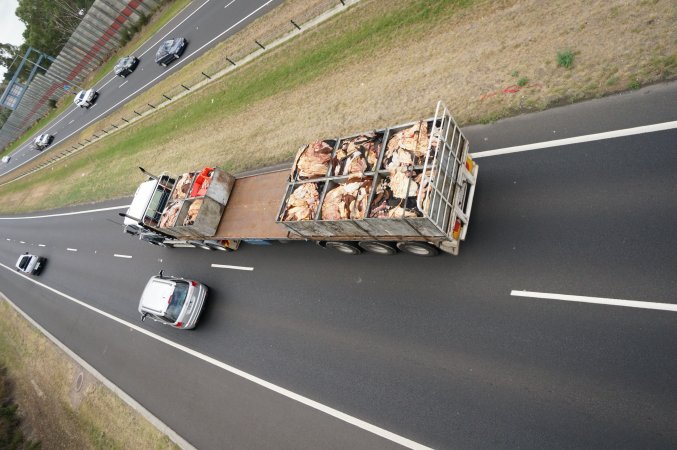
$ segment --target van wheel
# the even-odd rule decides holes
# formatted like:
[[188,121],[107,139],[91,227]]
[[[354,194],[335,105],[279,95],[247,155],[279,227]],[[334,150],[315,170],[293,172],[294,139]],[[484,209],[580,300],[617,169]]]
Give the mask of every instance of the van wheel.
[[333,249],[345,254],[352,255],[358,255],[362,253],[362,250],[358,246],[351,242],[330,242],[325,243],[325,248],[329,249]]
[[400,251],[414,255],[419,256],[436,256],[439,252],[437,248],[427,243],[423,242],[414,242],[398,242],[397,247]]
[[362,241],[357,244],[362,248],[362,249],[370,253],[378,254],[383,255],[393,255],[397,253],[397,248],[393,244],[389,242],[373,241]]

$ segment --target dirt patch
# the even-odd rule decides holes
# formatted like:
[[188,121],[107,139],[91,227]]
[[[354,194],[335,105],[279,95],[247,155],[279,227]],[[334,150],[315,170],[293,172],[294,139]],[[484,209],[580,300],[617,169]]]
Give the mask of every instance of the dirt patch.
[[43,449],[143,448],[179,448],[104,386],[94,377],[72,360],[34,328],[0,296],[0,363],[8,368],[8,375],[14,383],[14,398],[19,407],[18,412],[21,419],[23,434],[32,441],[40,441]]

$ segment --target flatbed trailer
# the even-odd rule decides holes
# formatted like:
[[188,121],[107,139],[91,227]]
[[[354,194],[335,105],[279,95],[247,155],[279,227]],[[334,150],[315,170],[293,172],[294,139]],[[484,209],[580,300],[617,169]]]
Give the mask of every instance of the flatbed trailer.
[[[417,255],[434,255],[438,250],[458,255],[460,241],[465,240],[476,186],[478,167],[468,155],[469,143],[445,106],[439,101],[434,118],[331,140],[318,141],[302,148],[290,171],[280,170],[236,178],[215,166],[175,177],[166,173],[142,183],[125,215],[125,231],[139,236],[141,240],[167,247],[198,247],[212,250],[236,250],[241,242],[262,243],[271,241],[307,240],[352,255],[363,251],[392,255],[399,250]],[[326,173],[323,166],[309,175],[300,169],[304,156],[317,148],[327,160]],[[364,156],[366,170],[350,172],[342,151],[348,148],[353,156]],[[370,142],[371,159],[355,151],[355,142]],[[307,204],[297,198],[299,192],[312,192]],[[337,198],[349,199],[339,204],[329,203]],[[299,218],[295,213],[300,210],[306,214]],[[353,193],[357,185],[362,196]]]

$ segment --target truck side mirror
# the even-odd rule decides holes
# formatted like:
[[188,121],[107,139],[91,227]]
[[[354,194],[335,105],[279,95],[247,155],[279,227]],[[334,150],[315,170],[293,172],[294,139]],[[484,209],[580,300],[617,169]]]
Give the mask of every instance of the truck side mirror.
[[141,317],[141,321],[144,322],[148,314],[149,313],[142,313]]
[[163,278],[163,270],[160,270],[158,276],[161,278]]

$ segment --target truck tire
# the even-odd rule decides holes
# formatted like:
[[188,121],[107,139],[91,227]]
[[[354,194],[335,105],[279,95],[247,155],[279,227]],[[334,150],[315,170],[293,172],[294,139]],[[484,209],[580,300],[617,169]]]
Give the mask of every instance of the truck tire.
[[201,241],[188,241],[189,244],[191,244],[196,247],[205,250],[212,251],[213,249],[212,247],[208,245]]
[[437,248],[425,242],[409,241],[411,242],[398,242],[397,247],[400,251],[411,254],[417,256],[436,256],[439,252]]
[[350,255],[358,255],[362,253],[362,250],[356,245],[352,242],[338,241],[331,241],[325,243],[325,248],[329,249],[333,249],[342,253]]
[[381,255],[393,255],[397,253],[397,247],[390,242],[374,241],[360,241],[358,243],[359,247],[368,252]]

